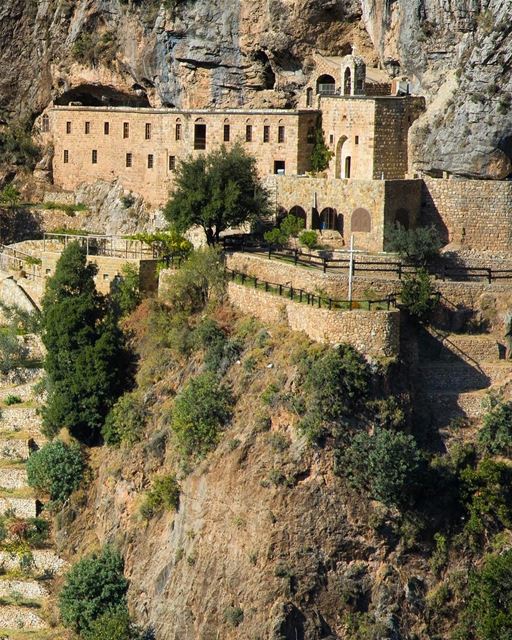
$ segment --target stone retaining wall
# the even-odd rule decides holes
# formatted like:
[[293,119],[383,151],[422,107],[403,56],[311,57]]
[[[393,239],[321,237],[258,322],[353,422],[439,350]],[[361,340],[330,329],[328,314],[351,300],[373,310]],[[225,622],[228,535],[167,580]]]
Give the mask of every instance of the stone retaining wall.
[[242,311],[255,316],[267,323],[285,322],[292,330],[305,332],[312,340],[331,344],[348,343],[368,356],[379,357],[393,357],[399,354],[399,311],[345,311],[321,309],[287,300],[283,298],[231,282],[228,285],[228,295],[231,303]]
[[0,628],[7,629],[23,629],[38,630],[47,628],[47,624],[36,612],[37,610],[19,606],[9,605],[7,606],[0,606]]
[[3,431],[35,431],[40,429],[41,425],[41,418],[36,408],[29,408],[19,407],[15,406],[8,408],[3,408],[0,418],[0,429]]
[[[68,564],[53,551],[44,549],[32,549],[33,567],[36,572],[44,573],[59,574],[63,569]],[[14,554],[4,551],[0,551],[0,566],[6,571],[16,570],[20,568],[20,559]]]
[[20,498],[0,497],[0,514],[4,514],[8,511],[12,511],[17,517],[26,518],[33,518],[37,516],[37,501],[33,498]]
[[0,459],[9,460],[27,460],[30,454],[30,449],[27,440],[4,439],[6,438],[0,440]]
[[0,469],[0,488],[7,489],[19,489],[27,486],[27,473],[25,468],[5,467]]
[[0,579],[0,597],[8,597],[19,596],[30,599],[38,599],[48,597],[48,590],[41,583],[34,580],[25,581],[21,580]]

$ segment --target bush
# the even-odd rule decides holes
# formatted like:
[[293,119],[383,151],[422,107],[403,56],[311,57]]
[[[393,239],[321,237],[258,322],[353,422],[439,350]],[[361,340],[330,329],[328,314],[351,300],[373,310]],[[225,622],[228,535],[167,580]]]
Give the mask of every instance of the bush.
[[311,250],[317,246],[318,242],[318,235],[316,231],[312,230],[306,230],[301,233],[299,237],[300,244],[306,247]]
[[123,395],[116,403],[108,415],[102,430],[103,439],[108,445],[117,446],[121,444],[133,445],[140,440],[145,424],[147,417],[147,413],[140,392],[135,391]]
[[134,265],[127,263],[122,268],[122,276],[116,284],[113,291],[113,302],[117,307],[119,315],[124,316],[132,312],[140,304],[141,300],[139,273],[138,269]]
[[225,275],[220,252],[215,249],[210,248],[194,251],[174,276],[168,294],[168,300],[175,310],[189,313],[202,310],[210,301],[220,300],[223,294],[225,285]]
[[0,373],[5,374],[22,365],[24,360],[27,355],[27,351],[23,344],[18,339],[14,328],[7,328],[6,330],[0,331]]
[[84,478],[85,468],[85,463],[80,447],[76,444],[68,445],[58,439],[45,445],[39,450],[33,453],[29,458],[26,465],[29,485],[37,490],[49,494],[51,500],[58,503],[65,501],[71,493],[80,487]]
[[315,132],[315,141],[311,157],[311,163],[312,171],[316,173],[324,171],[328,168],[330,161],[334,154],[325,143],[324,134],[321,123],[321,119],[318,120]]
[[287,244],[289,241],[290,237],[296,237],[300,234],[304,227],[304,222],[302,219],[292,215],[287,215],[282,221],[279,227],[270,230],[264,233],[264,239],[268,244],[281,246]]
[[151,488],[146,495],[145,500],[141,507],[141,515],[148,520],[161,510],[168,510],[172,509],[177,510],[179,506],[180,488],[175,476],[171,475],[156,477],[153,482]]
[[384,430],[376,430],[372,436],[364,432],[357,434],[348,448],[340,456],[339,470],[346,476],[353,487],[360,491],[364,491],[372,498],[380,501],[389,506],[402,507],[413,501],[415,491],[418,486],[423,464],[422,456],[413,437],[403,433]]
[[356,408],[361,406],[366,400],[369,392],[370,374],[369,368],[363,357],[351,346],[343,344],[336,348],[329,348],[316,357],[307,357],[303,365],[304,389],[306,396],[307,411],[299,426],[306,434],[311,441],[319,441],[329,433],[333,432],[342,420],[351,416]]
[[18,396],[16,395],[8,394],[4,400],[4,403],[8,406],[10,406],[22,403],[22,399]]
[[91,623],[89,630],[84,633],[82,637],[86,640],[143,640],[144,635],[140,629],[132,623],[126,606],[122,605],[114,609],[105,613]]
[[426,319],[433,310],[438,301],[435,288],[427,271],[423,269],[419,269],[416,274],[410,275],[406,275],[402,281],[400,295],[401,303],[411,314],[419,319]]
[[503,554],[486,556],[484,564],[480,570],[475,572],[470,576],[469,587],[469,593],[470,597],[468,611],[472,629],[475,633],[475,637],[479,640],[494,640],[512,638],[512,550],[507,550]]
[[198,326],[196,330],[196,337],[200,345],[205,351],[204,359],[205,367],[208,371],[220,373],[224,373],[227,369],[239,356],[242,350],[242,344],[237,340],[228,340],[226,335],[214,320],[206,317]]
[[217,377],[212,372],[205,372],[190,381],[176,398],[171,417],[171,428],[176,436],[179,447],[185,455],[194,455],[203,456],[217,445],[221,428],[228,422],[231,416],[232,395],[226,387],[219,384]]
[[483,419],[483,426],[478,435],[478,441],[486,452],[493,455],[504,455],[508,457],[512,456],[512,402],[504,402],[500,396],[495,394],[489,394],[484,401],[484,406],[487,410]]
[[244,616],[244,612],[240,607],[236,607],[230,606],[225,609],[224,614],[224,618],[227,623],[231,626],[236,628],[243,622]]
[[93,622],[108,611],[116,610],[119,606],[126,610],[126,594],[128,583],[124,576],[124,563],[122,557],[110,547],[106,546],[100,553],[87,556],[78,561],[71,569],[66,576],[65,583],[59,595],[59,607],[62,621],[65,626],[80,634],[91,630]]
[[415,229],[406,229],[399,224],[394,226],[388,226],[386,230],[387,250],[395,252],[399,254],[400,258],[414,264],[424,267],[431,261],[438,256],[442,243],[438,232],[435,227],[419,227]]

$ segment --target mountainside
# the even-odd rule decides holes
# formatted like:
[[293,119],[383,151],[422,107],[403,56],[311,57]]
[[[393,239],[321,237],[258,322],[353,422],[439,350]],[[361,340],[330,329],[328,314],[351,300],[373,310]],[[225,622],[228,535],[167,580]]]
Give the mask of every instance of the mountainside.
[[37,3],[15,0],[0,7],[0,59],[5,73],[0,80],[0,107],[7,116],[40,113],[52,99],[59,101],[79,100],[86,104],[125,104],[186,107],[223,105],[292,106],[312,67],[310,55],[315,49],[328,54],[345,54],[353,44],[371,65],[379,61],[389,67],[411,76],[415,92],[427,95],[430,110],[413,128],[412,141],[416,168],[436,175],[443,171],[478,177],[505,178],[511,171],[512,137],[510,61],[512,57],[508,0],[451,0],[399,0],[391,2],[380,0],[272,0],[268,3],[224,0],[214,3],[204,0],[147,1],[123,0],[43,0]]

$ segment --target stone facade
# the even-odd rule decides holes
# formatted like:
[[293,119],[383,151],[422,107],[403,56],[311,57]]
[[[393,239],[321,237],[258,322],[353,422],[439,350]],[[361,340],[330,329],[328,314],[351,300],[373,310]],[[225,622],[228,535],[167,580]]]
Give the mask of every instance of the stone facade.
[[512,239],[512,181],[436,179],[425,177],[422,200],[422,224],[435,224],[440,230],[444,241],[472,249],[499,252],[509,252]]
[[314,341],[331,344],[347,343],[371,357],[393,357],[399,354],[399,311],[364,311],[360,310],[346,311],[319,309],[292,301],[241,285],[231,282],[228,285],[228,296],[231,303],[245,313],[255,316],[267,323],[285,322],[293,331],[303,331]]

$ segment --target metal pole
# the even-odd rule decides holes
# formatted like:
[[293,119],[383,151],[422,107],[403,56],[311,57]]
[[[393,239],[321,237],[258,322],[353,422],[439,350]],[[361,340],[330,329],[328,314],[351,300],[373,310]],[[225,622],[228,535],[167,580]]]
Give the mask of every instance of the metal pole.
[[352,296],[353,274],[354,249],[354,236],[355,235],[351,234],[350,247],[349,273],[348,280],[348,300],[350,304],[351,309]]

